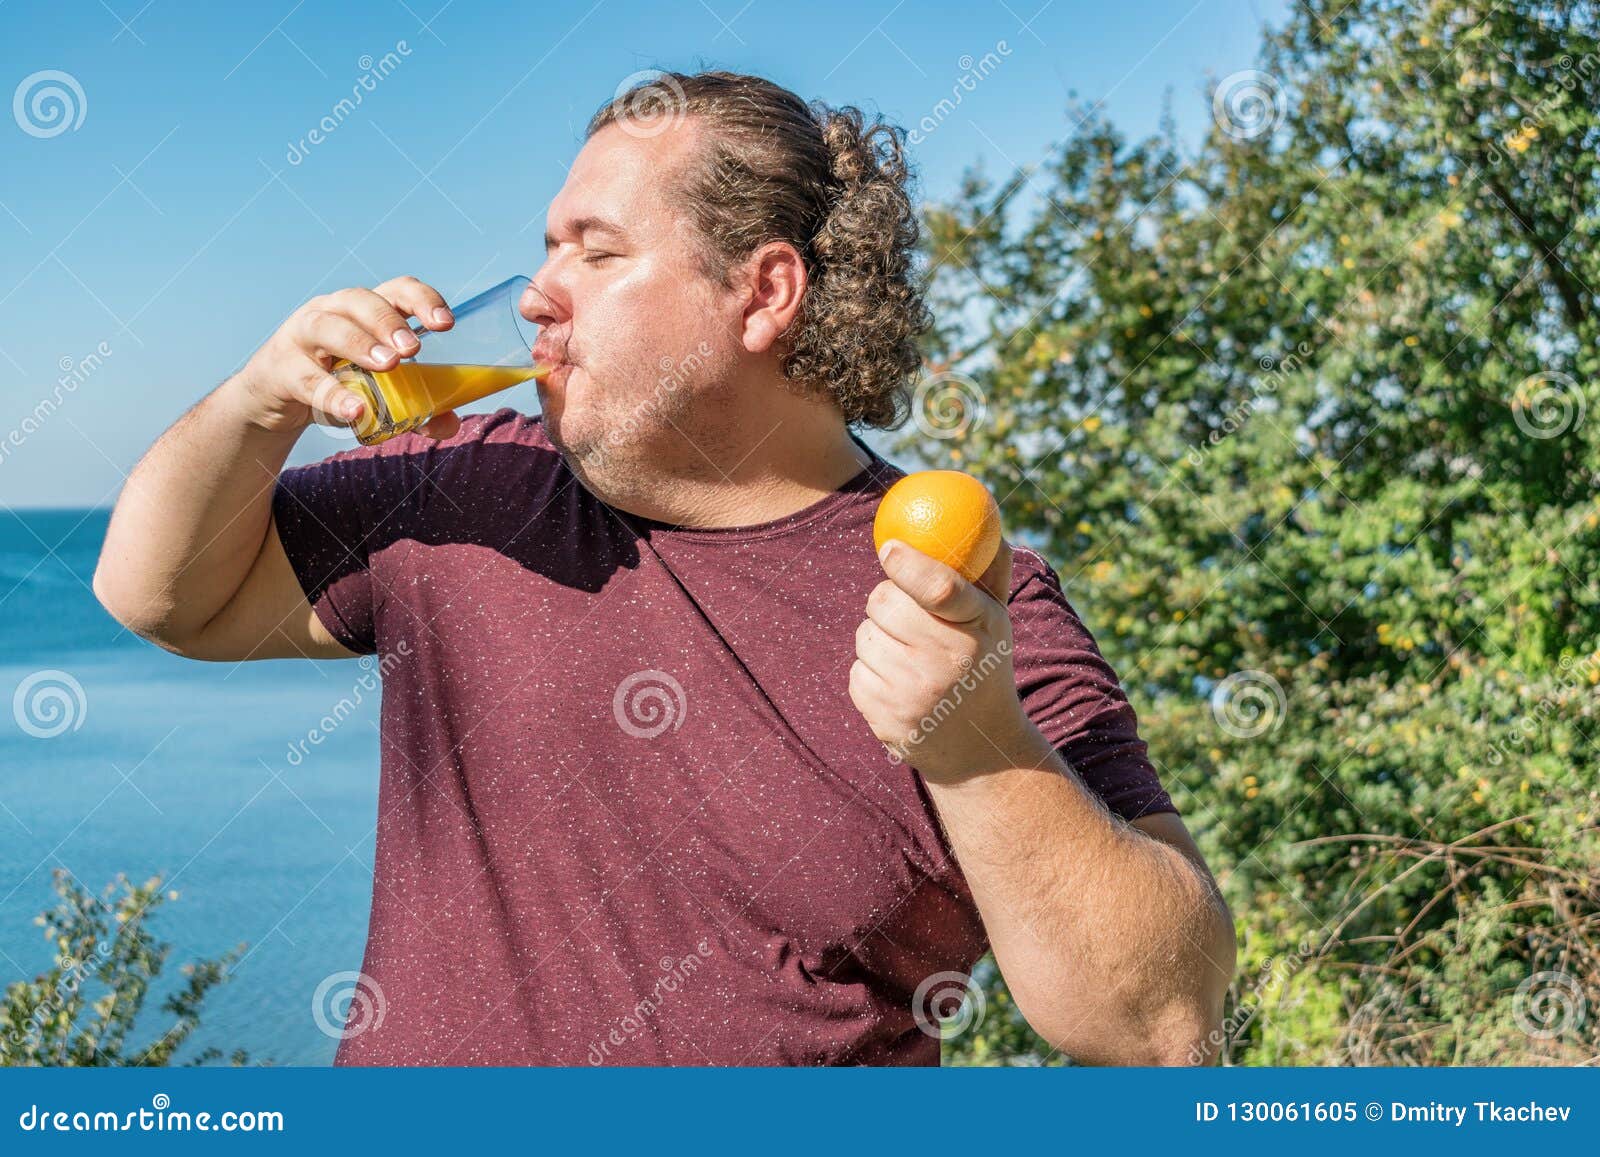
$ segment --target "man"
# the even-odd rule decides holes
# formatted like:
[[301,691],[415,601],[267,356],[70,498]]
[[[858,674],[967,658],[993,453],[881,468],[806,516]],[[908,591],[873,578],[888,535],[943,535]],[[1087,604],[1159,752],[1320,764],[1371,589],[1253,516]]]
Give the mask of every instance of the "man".
[[1233,957],[1232,926],[1209,873],[1151,769],[1124,694],[1041,557],[1007,547],[978,585],[901,543],[874,557],[870,529],[877,498],[899,474],[850,432],[900,421],[926,315],[910,261],[917,233],[896,132],[749,76],[665,74],[602,108],[548,216],[547,255],[528,300],[559,367],[538,386],[541,415],[437,416],[424,431],[279,474],[293,443],[319,410],[350,421],[361,404],[326,373],[341,357],[381,371],[417,349],[405,318],[439,330],[453,323],[441,294],[411,277],[316,298],[294,313],[243,368],[167,431],[130,477],[109,529],[94,590],[118,619],[172,651],[199,659],[386,656],[375,886],[363,979],[383,997],[384,1019],[342,1039],[338,1064],[938,1063],[930,1012],[991,945],[1022,1013],[1054,1045],[1081,1062],[1180,1063],[1210,1056]]

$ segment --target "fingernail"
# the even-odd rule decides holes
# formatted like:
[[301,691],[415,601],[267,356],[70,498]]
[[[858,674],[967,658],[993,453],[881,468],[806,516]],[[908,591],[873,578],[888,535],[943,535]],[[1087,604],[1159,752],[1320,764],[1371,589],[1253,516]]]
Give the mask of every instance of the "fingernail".
[[450,310],[444,307],[436,307],[432,315],[435,324],[444,325],[451,324],[453,317]]
[[380,344],[374,346],[370,352],[370,357],[375,362],[386,362],[392,356],[393,352],[386,346]]
[[350,398],[346,400],[342,408],[344,415],[347,419],[353,420],[359,417],[363,411],[363,406],[359,399]]
[[403,350],[408,349],[417,344],[417,339],[412,331],[408,328],[402,328],[396,330],[392,336],[392,343],[396,349]]
[[895,540],[890,540],[884,544],[882,548],[877,552],[881,563],[887,563],[895,545]]

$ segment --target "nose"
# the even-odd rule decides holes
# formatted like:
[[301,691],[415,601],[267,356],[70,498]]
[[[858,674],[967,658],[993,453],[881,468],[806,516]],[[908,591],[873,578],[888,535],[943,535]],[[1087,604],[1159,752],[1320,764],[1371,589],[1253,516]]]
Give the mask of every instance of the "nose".
[[519,313],[526,319],[536,325],[542,327],[558,324],[567,315],[560,309],[548,293],[535,278],[524,290],[519,303]]

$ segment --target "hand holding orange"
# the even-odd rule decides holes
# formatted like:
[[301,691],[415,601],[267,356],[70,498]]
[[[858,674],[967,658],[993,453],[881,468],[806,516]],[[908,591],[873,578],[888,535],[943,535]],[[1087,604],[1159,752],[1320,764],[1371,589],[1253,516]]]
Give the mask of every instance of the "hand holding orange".
[[874,523],[874,545],[879,551],[888,540],[897,539],[960,572],[969,582],[976,582],[994,560],[1001,542],[1000,512],[996,501],[980,481],[962,471],[930,470],[906,475],[887,491],[879,504]]

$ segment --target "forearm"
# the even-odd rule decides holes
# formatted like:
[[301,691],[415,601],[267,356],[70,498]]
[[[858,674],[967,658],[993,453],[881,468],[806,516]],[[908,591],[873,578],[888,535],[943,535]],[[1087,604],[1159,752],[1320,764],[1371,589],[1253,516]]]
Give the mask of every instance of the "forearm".
[[1036,731],[1005,761],[1014,766],[967,778],[928,783],[929,791],[985,923],[998,963],[1020,1008],[1036,1031],[1077,1060],[1093,1063],[1183,1063],[1206,1059],[1206,1037],[1216,1026],[1235,957],[1231,920],[1208,872],[1181,851],[1111,816]]
[[129,475],[113,512],[94,581],[94,592],[113,615],[134,630],[162,642],[175,643],[197,634],[231,599],[255,562],[270,523],[272,486],[295,441],[294,432],[266,429],[252,420],[241,387],[230,380],[193,407],[160,438]]

